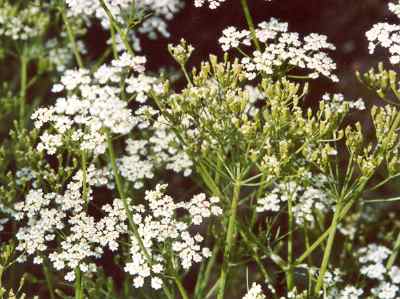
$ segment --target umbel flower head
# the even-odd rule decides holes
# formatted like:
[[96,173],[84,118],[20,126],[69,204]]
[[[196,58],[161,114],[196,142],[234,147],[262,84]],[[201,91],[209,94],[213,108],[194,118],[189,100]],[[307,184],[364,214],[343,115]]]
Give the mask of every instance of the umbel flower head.
[[[184,6],[184,1],[180,0],[105,0],[104,2],[107,7],[117,22],[128,25],[133,21],[136,22],[143,17],[143,21],[138,23],[138,32],[147,35],[151,38],[155,38],[159,35],[166,37],[170,36],[167,26],[167,21],[171,20]],[[87,0],[83,1],[79,0],[66,0],[70,14],[76,17],[95,18],[99,19],[104,28],[110,28],[110,21],[108,16],[102,7],[100,0]],[[132,21],[132,10],[135,9],[135,19]],[[137,35],[131,35],[130,37],[137,39]],[[147,13],[151,11],[151,15]]]
[[146,58],[137,56],[133,57],[125,53],[119,59],[112,61],[111,65],[103,65],[92,76],[87,69],[67,70],[62,77],[60,83],[53,85],[53,92],[66,92],[66,96],[57,99],[55,105],[45,108],[40,108],[32,114],[32,118],[36,129],[41,130],[40,141],[37,147],[40,151],[44,150],[49,155],[55,154],[60,147],[68,145],[97,155],[104,153],[106,148],[107,133],[122,135],[129,133],[140,122],[140,118],[133,115],[128,106],[128,101],[121,98],[121,91],[118,85],[122,77],[130,70],[136,71],[137,76],[133,72],[126,80],[126,91],[132,98],[142,103],[147,100],[146,92],[150,90],[156,80],[143,74]]
[[[47,193],[41,189],[34,189],[30,190],[24,201],[16,204],[15,208],[18,212],[15,218],[24,223],[16,234],[16,238],[19,242],[17,249],[23,253],[20,258],[20,262],[33,255],[33,262],[40,265],[43,261],[43,255],[47,255],[56,270],[67,270],[65,279],[72,282],[75,278],[75,270],[78,266],[82,272],[96,272],[94,261],[102,256],[103,251],[107,248],[113,251],[118,249],[120,236],[127,234],[126,215],[121,199],[115,199],[111,204],[107,204],[102,207],[104,217],[98,220],[88,214],[86,208],[88,202],[92,200],[92,187],[98,184],[102,173],[91,164],[87,171],[88,195],[85,203],[83,192],[83,171],[78,171],[66,187],[65,192],[59,193],[51,192]],[[107,183],[107,179],[102,182]]]
[[5,1],[0,1],[0,38],[5,38],[21,42],[36,38],[44,34],[47,28],[49,21],[49,16],[40,9],[44,7],[37,1],[29,1],[30,3],[26,7],[19,5],[12,5]]
[[[375,51],[377,46],[387,49],[389,52],[389,59],[392,64],[400,64],[400,24],[391,24],[386,22],[384,23],[380,23],[374,24],[370,30],[366,32],[366,36],[369,42],[369,46],[368,46],[370,54],[373,54]],[[400,19],[400,2],[394,3],[392,2],[388,4],[389,10],[395,14]]]
[[[151,287],[159,290],[162,286],[162,277],[166,270],[168,264],[173,260],[175,260],[174,264],[180,265],[176,270],[182,269],[187,270],[195,263],[201,262],[204,258],[208,258],[212,252],[206,247],[200,247],[204,238],[198,233],[194,235],[190,233],[191,227],[200,225],[206,219],[212,216],[218,216],[222,214],[222,210],[219,206],[219,199],[215,197],[207,199],[205,194],[199,194],[194,196],[191,200],[183,202],[175,203],[172,197],[165,195],[166,185],[157,185],[155,190],[150,191],[146,191],[145,199],[146,205],[133,206],[133,219],[138,228],[139,235],[143,242],[143,248],[136,238],[131,238],[130,257],[130,262],[126,264],[125,271],[133,276],[133,283],[134,287],[138,288],[143,286],[148,277],[151,281]],[[177,217],[179,209],[189,217]],[[168,256],[162,253],[170,251],[174,254],[168,261]]]
[[[293,32],[288,32],[288,23],[272,18],[267,22],[259,23],[255,31],[255,37],[262,46],[241,59],[241,63],[244,67],[245,73],[249,79],[253,79],[260,74],[271,76],[275,76],[280,73],[287,73],[294,68],[311,71],[307,76],[313,79],[317,78],[322,75],[337,83],[338,77],[333,73],[336,69],[336,65],[333,60],[325,51],[335,50],[335,46],[327,41],[327,37],[316,33],[312,33],[302,38],[299,33]],[[219,40],[223,50],[227,51],[233,48],[240,49],[241,53],[251,45],[252,33],[247,30],[238,31],[235,27],[231,26],[224,30],[222,36]]]

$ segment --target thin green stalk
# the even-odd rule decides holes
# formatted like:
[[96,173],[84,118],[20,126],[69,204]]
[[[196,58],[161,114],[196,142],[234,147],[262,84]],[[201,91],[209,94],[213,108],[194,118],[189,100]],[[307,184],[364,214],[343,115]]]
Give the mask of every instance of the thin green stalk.
[[199,299],[203,298],[203,294],[206,287],[208,283],[213,267],[215,264],[217,258],[217,254],[219,250],[219,246],[215,244],[212,254],[211,258],[208,261],[204,274],[200,277],[198,277],[202,280],[198,282],[199,287],[196,289],[195,294],[195,298],[199,298]]
[[400,249],[400,233],[399,233],[395,242],[395,244],[391,255],[387,263],[386,268],[389,270],[393,266],[396,259],[399,251]]
[[44,260],[43,265],[43,269],[47,286],[50,295],[50,299],[54,299],[56,298],[55,296],[53,284],[52,278],[46,262]]
[[[265,191],[267,184],[261,184],[258,189],[256,193],[256,197],[254,198],[258,199],[261,198],[263,194]],[[256,209],[254,209],[251,218],[250,225],[251,229],[256,223],[257,216],[257,212]],[[265,174],[263,173],[261,177],[260,182],[264,182],[265,178]]]
[[[87,209],[88,203],[88,191],[87,180],[86,159],[86,154],[84,150],[82,150],[81,153],[81,157],[82,179],[82,196],[86,207]],[[83,299],[84,297],[84,292],[83,287],[82,276],[81,271],[78,264],[75,270],[75,298],[78,299]]]
[[180,66],[182,70],[182,72],[183,72],[188,84],[190,85],[188,86],[193,86],[193,84],[190,77],[184,64],[180,64]]
[[82,281],[81,272],[79,266],[75,268],[75,299],[84,299],[83,289],[82,285]]
[[218,292],[217,299],[223,299],[224,297],[226,282],[229,269],[229,262],[231,257],[231,253],[234,246],[234,239],[237,210],[240,192],[241,185],[241,181],[235,181],[231,206],[226,239],[225,243],[224,256],[222,267],[219,280],[219,287]]
[[250,30],[253,42],[256,48],[256,49],[260,51],[261,49],[259,42],[256,35],[254,23],[248,6],[247,0],[240,0],[241,2],[242,7],[246,20],[247,23]]
[[85,150],[82,150],[81,153],[82,174],[82,193],[86,208],[88,207],[89,202],[88,195],[87,176],[87,167],[86,154]]
[[[132,213],[129,207],[129,204],[124,192],[122,184],[121,177],[116,164],[116,159],[114,150],[112,142],[111,134],[108,132],[107,140],[108,148],[108,152],[111,165],[115,181],[118,193],[122,200],[125,212],[126,212],[128,220],[128,225],[135,238],[138,242],[141,250],[144,254],[146,258],[147,262],[151,263],[152,259],[144,245],[137,228],[134,223]],[[165,283],[163,285],[163,290],[168,298],[173,299],[171,292],[167,287]]]
[[20,58],[20,86],[19,107],[19,119],[21,128],[23,128],[25,123],[25,111],[27,87],[28,66],[28,59],[25,54],[26,53],[23,53]]
[[205,298],[206,299],[210,298],[216,291],[218,289],[219,283],[221,281],[217,280],[213,286],[207,294]]
[[285,272],[286,278],[287,287],[290,292],[293,289],[294,285],[294,281],[293,260],[293,228],[294,230],[293,223],[293,196],[291,193],[288,199],[288,242],[287,251],[288,257],[287,268]]
[[124,32],[118,24],[111,12],[104,1],[105,0],[100,0],[100,3],[102,7],[107,15],[111,22],[111,26],[112,26],[116,29],[119,34],[121,39],[124,44],[125,47],[129,54],[134,55],[134,53],[133,49],[128,41],[126,33]]
[[[304,262],[305,259],[328,237],[332,229],[334,228],[331,223],[329,228],[315,241],[311,244],[307,250],[298,258],[296,259],[295,264],[298,265]],[[341,211],[340,214],[339,221],[346,215],[352,206],[354,202],[353,201],[349,201],[344,207]]]
[[[310,243],[308,230],[308,226],[306,221],[305,220],[304,227],[304,233],[306,249],[307,251],[310,247]],[[311,271],[308,271],[308,292],[310,293],[312,290],[312,279],[313,273],[312,275]],[[308,266],[311,267],[313,266],[313,263],[311,255],[307,258],[308,264]]]
[[185,289],[182,284],[182,283],[178,277],[174,277],[176,278],[174,279],[180,293],[182,297],[182,299],[189,299],[189,297]]
[[[133,219],[131,211],[129,207],[129,203],[127,201],[127,197],[126,197],[124,192],[120,175],[116,163],[116,159],[114,149],[112,142],[112,139],[110,134],[108,134],[107,143],[108,141],[108,152],[112,169],[117,189],[118,193],[121,198],[123,202],[124,208],[126,212],[128,220],[129,227],[135,234],[136,236],[137,229],[133,221]],[[140,234],[137,234],[140,245],[145,253],[148,254],[147,251],[144,246],[139,235]]]
[[[117,59],[118,55],[118,53],[116,45],[115,26],[114,28],[114,26],[110,26],[111,36],[112,43],[112,47],[113,55],[114,59]],[[110,17],[109,20],[110,24],[112,24],[112,20]]]
[[75,56],[76,61],[79,67],[80,68],[84,68],[83,62],[76,43],[75,35],[72,29],[68,20],[68,18],[65,13],[64,9],[61,9],[61,13],[63,21],[66,27],[68,36],[71,46],[71,48]]
[[[251,243],[251,242],[243,230],[240,230],[239,232],[244,241],[246,245],[249,249],[251,251],[251,255],[252,257],[255,261],[260,270],[263,275],[266,282],[272,283],[272,281],[267,271],[262,263],[260,258],[258,254],[257,255],[257,251]],[[274,298],[276,297],[275,295]]]
[[323,259],[320,267],[319,274],[316,285],[315,290],[315,296],[319,294],[322,288],[325,275],[328,265],[331,253],[336,232],[336,229],[339,222],[341,210],[341,201],[338,202],[333,218],[328,238],[326,247],[324,251]]

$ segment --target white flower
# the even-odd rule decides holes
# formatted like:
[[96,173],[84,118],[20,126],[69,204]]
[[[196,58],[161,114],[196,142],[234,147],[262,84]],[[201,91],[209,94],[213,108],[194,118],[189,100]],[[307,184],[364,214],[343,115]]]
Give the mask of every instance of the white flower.
[[[286,64],[311,71],[308,75],[309,78],[317,78],[321,75],[327,77],[335,82],[339,79],[332,73],[336,68],[336,63],[323,51],[335,49],[334,45],[328,42],[326,36],[314,33],[311,33],[302,40],[298,33],[293,33],[287,32],[288,28],[288,23],[280,22],[275,18],[271,18],[270,22],[263,22],[259,24],[256,30],[256,37],[263,44],[263,50],[256,50],[248,57],[242,58],[241,62],[246,72],[246,76],[250,80],[254,79],[258,73],[263,73],[267,75],[272,75],[276,69]],[[239,31],[233,27],[229,27],[223,31],[223,34],[219,41],[224,51],[242,46],[250,46],[251,34],[248,30]]]
[[280,210],[280,199],[278,195],[273,193],[265,197],[261,198],[257,200],[257,212],[261,212],[268,211],[276,212]]
[[[45,193],[42,189],[30,190],[24,201],[14,206],[18,213],[17,220],[27,220],[26,224],[19,229],[16,235],[18,242],[17,251],[24,251],[29,256],[33,256],[34,263],[41,263],[43,254],[48,253],[49,260],[58,271],[66,268],[69,272],[65,276],[66,280],[71,281],[75,279],[74,270],[78,265],[83,272],[96,272],[96,267],[91,260],[100,258],[106,246],[111,250],[117,250],[119,237],[127,232],[126,213],[121,200],[115,199],[112,205],[103,206],[104,217],[97,221],[86,213],[81,191],[83,186],[83,176],[82,171],[78,171],[67,186],[64,193]],[[88,200],[91,201],[92,187],[101,181],[107,184],[107,180],[100,180],[95,176],[100,172],[91,165],[87,168]],[[63,238],[56,238],[61,234]],[[59,246],[54,246],[55,242]]]
[[340,291],[338,299],[360,299],[363,294],[363,290],[361,289],[359,289],[353,286],[347,286],[342,290]]
[[[136,238],[132,237],[130,251],[131,259],[125,266],[125,271],[133,276],[134,286],[137,288],[143,286],[145,278],[150,278],[152,288],[157,289],[162,288],[162,282],[161,277],[165,268],[166,262],[160,252],[164,250],[165,246],[169,246],[180,262],[180,266],[186,270],[190,268],[193,263],[198,263],[211,256],[210,249],[200,246],[204,238],[199,234],[192,236],[189,230],[191,222],[199,224],[206,218],[212,216],[212,208],[216,206],[219,201],[214,197],[208,201],[203,193],[195,196],[188,202],[175,203],[171,197],[165,194],[166,185],[157,185],[155,190],[147,191],[145,195],[146,206],[133,206],[134,214],[142,214],[141,221],[137,222],[138,232],[142,241],[142,246]],[[176,216],[178,208],[190,215],[191,220],[182,220]],[[157,262],[151,264],[148,257]],[[196,216],[198,221],[193,221]]]
[[389,275],[391,279],[392,283],[396,284],[400,284],[400,268],[396,266],[394,266],[390,269],[389,274]]
[[242,299],[266,299],[266,296],[263,294],[261,286],[259,284],[253,283],[250,289],[247,293]]
[[156,290],[161,289],[162,287],[162,280],[158,277],[153,277],[151,280],[151,287]]
[[[400,25],[395,24],[383,23],[378,23],[373,25],[373,26],[370,30],[366,32],[366,36],[369,42],[369,50],[370,54],[374,53],[377,46],[382,47],[389,50],[389,59],[392,64],[400,64]],[[396,16],[400,18],[400,4],[389,3],[389,8]]]
[[382,299],[391,299],[398,298],[396,295],[399,289],[399,287],[393,284],[387,283],[388,282],[383,282],[377,287],[372,289],[371,291],[377,298]]
[[215,9],[219,7],[222,3],[226,1],[227,0],[194,0],[194,3],[195,7],[201,7],[207,4],[210,9]]
[[[146,34],[151,38],[156,38],[159,32],[163,36],[168,37],[169,33],[167,30],[167,26],[166,21],[170,20],[181,10],[184,5],[184,2],[180,0],[104,0],[107,6],[117,21],[123,23],[126,19],[127,12],[131,11],[134,4],[137,12],[146,11],[152,12],[138,27],[138,31],[141,33]],[[99,0],[66,0],[70,14],[76,17],[87,17],[91,18],[94,17],[100,20],[103,27],[108,28],[110,27],[109,18],[101,6]],[[127,36],[133,39],[137,43],[137,36]],[[117,41],[120,42],[120,41],[117,37]]]

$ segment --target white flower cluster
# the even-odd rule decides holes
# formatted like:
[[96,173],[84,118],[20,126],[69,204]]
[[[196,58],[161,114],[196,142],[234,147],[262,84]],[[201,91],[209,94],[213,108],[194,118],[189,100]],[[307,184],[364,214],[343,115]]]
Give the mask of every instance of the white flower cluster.
[[131,99],[135,99],[140,102],[144,102],[148,98],[145,94],[150,88],[150,84],[155,81],[143,74],[145,57],[132,57],[125,53],[118,59],[113,60],[111,65],[103,65],[91,76],[88,70],[84,69],[72,70],[67,70],[62,77],[61,83],[53,85],[53,92],[67,92],[67,96],[56,99],[55,105],[45,108],[39,108],[31,117],[34,121],[35,128],[43,130],[37,147],[40,151],[44,150],[50,155],[55,154],[58,148],[66,144],[75,145],[96,155],[104,153],[106,148],[106,138],[107,130],[115,134],[128,134],[139,122],[138,117],[133,116],[126,101],[120,99],[121,91],[119,85],[123,73],[130,70],[137,71],[140,75],[131,74],[126,80],[126,92],[131,95]]
[[[138,232],[143,243],[143,248],[137,239],[132,237],[130,250],[131,258],[131,262],[127,263],[124,270],[133,276],[133,283],[134,287],[139,288],[143,286],[146,278],[151,278],[151,288],[158,289],[162,287],[162,278],[167,262],[161,253],[168,246],[177,257],[180,262],[181,267],[185,270],[189,269],[193,263],[197,263],[210,256],[211,252],[207,247],[200,247],[204,237],[197,233],[194,236],[189,232],[191,225],[200,225],[204,219],[213,215],[217,216],[222,214],[222,209],[218,206],[219,202],[219,198],[213,197],[207,200],[205,194],[199,194],[193,197],[190,201],[186,202],[174,203],[173,198],[165,194],[166,185],[157,185],[156,189],[152,191],[147,191],[145,196],[146,206],[140,205],[134,207],[133,219],[138,228]],[[177,219],[178,210],[184,210],[190,217]]]
[[[16,236],[19,242],[17,249],[27,255],[19,261],[23,261],[26,256],[34,256],[34,263],[42,263],[43,255],[47,254],[55,269],[60,270],[65,269],[69,271],[65,276],[66,280],[71,281],[75,279],[74,270],[78,267],[84,272],[95,272],[96,268],[92,260],[101,256],[105,247],[113,251],[119,249],[118,238],[127,232],[126,216],[122,201],[116,198],[112,205],[106,204],[102,208],[105,217],[97,221],[85,211],[85,202],[82,195],[83,183],[83,171],[78,171],[74,176],[63,194],[51,193],[46,193],[41,189],[32,189],[27,195],[24,202],[16,203],[15,208],[17,212],[16,218],[20,221],[27,220],[26,225],[20,228]],[[88,201],[91,201],[92,193],[90,186],[99,184],[98,172],[92,164],[87,170],[88,188]],[[59,246],[49,246],[55,241],[59,242]],[[102,181],[106,183],[107,179]]]
[[376,298],[383,299],[394,299],[400,297],[400,269],[398,266],[394,266],[389,269],[386,266],[386,262],[392,252],[391,250],[384,246],[375,244],[370,244],[366,247],[362,247],[358,252],[359,256],[359,261],[361,265],[360,273],[364,276],[372,280],[379,282],[378,286],[372,288],[371,292]]
[[[194,3],[195,7],[202,7],[207,4],[210,9],[214,9],[218,8],[221,4],[225,2],[227,0],[194,0]],[[268,2],[269,2],[273,0],[264,0]]]
[[[3,231],[5,227],[3,226],[5,225],[9,222],[11,218],[16,218],[17,213],[12,209],[7,207],[2,203],[0,201],[0,216],[1,214],[0,223],[0,232],[2,232]],[[5,218],[2,217],[4,216]]]
[[[74,55],[69,46],[60,46],[58,41],[54,38],[47,41],[45,45],[47,52],[47,58],[50,64],[60,73],[66,71],[68,66],[71,65],[74,59]],[[83,42],[79,40],[76,42],[78,49],[79,53],[83,54],[87,54],[87,51]]]
[[357,288],[353,286],[345,286],[344,289],[340,290],[339,294],[336,296],[331,298],[334,299],[334,298],[341,299],[361,299],[364,292],[361,288]]
[[396,3],[389,3],[388,6],[389,10],[395,14],[396,16],[400,18],[400,1],[398,1],[398,3],[394,4]]
[[258,100],[263,100],[265,97],[258,87],[255,87],[250,85],[246,85],[245,87],[244,85],[244,89],[249,98],[249,100],[246,104],[245,111],[249,116],[253,117],[258,113],[260,109],[256,106],[256,104]]
[[241,299],[266,299],[266,296],[263,294],[262,289],[260,285],[256,283],[253,283],[251,287],[248,291],[247,294]]
[[345,101],[344,99],[344,95],[342,94],[336,93],[338,94],[333,94],[325,93],[322,98],[325,102],[329,104],[332,111],[342,113],[344,108],[345,108],[343,104],[346,103],[349,105],[349,108],[362,111],[366,109],[365,102],[360,98],[355,101]]
[[222,3],[226,1],[227,0],[194,0],[194,3],[195,7],[201,7],[205,5],[206,4],[211,9],[215,9],[219,7]]
[[[395,24],[383,23],[378,23],[373,25],[373,26],[370,30],[366,32],[366,36],[369,42],[369,50],[370,54],[374,53],[377,46],[379,46],[389,50],[390,55],[389,59],[392,64],[396,64],[400,63],[400,25]],[[400,18],[400,4],[389,3],[389,9],[394,13]]]
[[0,35],[16,41],[23,41],[40,36],[45,32],[49,17],[40,11],[40,3],[33,1],[29,6],[24,9],[19,10],[17,6],[12,6],[6,1],[0,1]]
[[304,187],[293,181],[285,183],[284,182],[277,184],[277,186],[273,188],[267,196],[259,198],[257,201],[257,212],[263,212],[267,211],[272,212],[279,212],[289,199],[291,199],[293,206],[293,214],[297,223],[302,224],[306,221],[312,224],[314,223],[314,219],[313,212],[315,209],[321,211],[326,211],[330,201],[329,197],[322,188],[323,183],[326,181],[325,177],[318,176],[319,184]]
[[[184,2],[180,0],[104,0],[107,6],[113,15],[119,22],[123,22],[125,17],[130,14],[134,4],[135,6],[136,12],[141,12],[146,11],[146,13],[151,12],[139,26],[137,30],[141,33],[146,34],[151,38],[156,38],[158,33],[165,37],[169,37],[169,33],[167,29],[167,25],[166,21],[170,20],[182,9]],[[101,21],[104,28],[109,28],[110,25],[108,16],[102,8],[99,0],[87,0],[83,1],[79,0],[65,0],[70,10],[71,15],[79,17],[80,16],[85,16],[91,18],[94,16]]]
[[[143,187],[143,179],[150,179],[154,177],[154,171],[160,167],[164,167],[168,170],[183,174],[185,176],[189,176],[192,172],[193,163],[189,157],[182,148],[178,139],[174,133],[166,127],[162,117],[158,117],[157,121],[149,128],[151,135],[148,139],[128,139],[126,149],[127,154],[118,159],[119,168],[122,176],[134,183],[134,187],[138,189]],[[142,109],[139,113],[146,111],[152,111],[150,107],[143,106],[148,109]]]
[[[312,33],[301,39],[299,33],[288,32],[288,23],[281,22],[272,17],[269,22],[261,22],[256,29],[256,37],[263,46],[262,51],[256,50],[250,55],[242,58],[241,62],[249,79],[254,79],[258,73],[263,73],[267,75],[272,75],[280,68],[284,68],[288,71],[294,67],[312,71],[308,75],[309,78],[317,78],[321,75],[326,77],[335,82],[339,79],[333,72],[336,68],[336,63],[323,51],[328,50],[335,50],[335,46],[327,41],[327,36],[314,33]],[[233,27],[229,27],[223,31],[223,34],[219,41],[224,51],[228,51],[232,48],[237,48],[250,46],[251,42],[251,33],[247,30],[240,31]]]

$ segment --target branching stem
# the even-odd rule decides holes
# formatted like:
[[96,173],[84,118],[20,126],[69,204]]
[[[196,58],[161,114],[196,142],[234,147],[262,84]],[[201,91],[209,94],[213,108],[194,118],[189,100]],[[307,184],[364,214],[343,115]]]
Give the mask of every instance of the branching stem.
[[25,109],[26,101],[27,85],[28,69],[28,65],[29,61],[25,53],[23,53],[20,57],[20,86],[19,107],[19,117],[20,127],[23,128],[25,124]]
[[84,68],[83,62],[77,45],[75,35],[69,22],[68,18],[65,13],[64,9],[61,9],[61,13],[63,21],[66,27],[68,36],[70,42],[71,48],[74,54],[77,63],[79,67],[80,68]]
[[233,195],[231,205],[229,218],[228,222],[228,226],[225,244],[224,254],[224,258],[219,280],[219,285],[217,299],[223,299],[224,297],[226,282],[229,269],[229,263],[231,255],[232,250],[234,246],[234,240],[236,220],[238,203],[239,199],[241,185],[241,181],[235,181],[234,186]]

